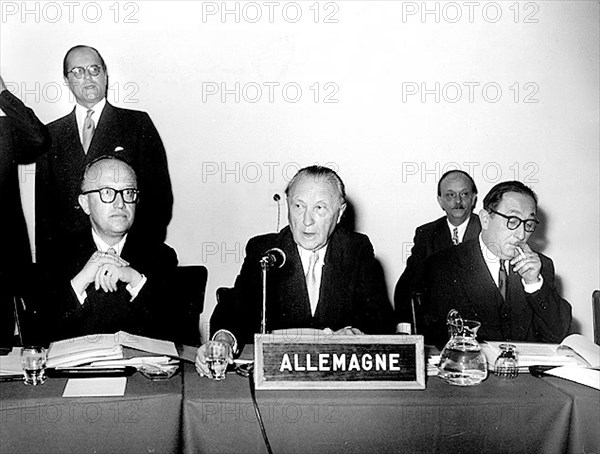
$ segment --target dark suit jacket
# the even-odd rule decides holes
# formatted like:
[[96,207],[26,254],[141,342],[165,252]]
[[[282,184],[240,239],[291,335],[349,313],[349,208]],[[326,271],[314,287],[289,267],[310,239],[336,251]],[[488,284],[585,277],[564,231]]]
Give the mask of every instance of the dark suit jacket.
[[[423,293],[423,274],[425,261],[430,256],[440,251],[453,246],[451,235],[449,230],[446,215],[436,220],[416,228],[413,247],[405,269],[397,283],[394,296],[396,317],[399,322],[410,322],[412,318],[411,297],[414,293]],[[479,217],[472,213],[463,238],[463,242],[478,238],[481,228]]]
[[[107,102],[99,120],[87,156],[83,151],[76,122],[75,109],[68,115],[53,122],[48,125],[52,140],[52,148],[48,154],[38,161],[36,175],[36,245],[38,261],[44,261],[49,257],[52,244],[62,243],[69,234],[90,228],[89,219],[80,208],[77,200],[84,168],[91,161],[104,154],[117,156],[130,164],[137,174],[138,187],[141,192],[136,214],[136,226],[143,226],[144,234],[163,242],[172,214],[173,197],[165,150],[159,135],[147,113],[114,107]],[[122,150],[116,151],[119,146]]]
[[173,331],[169,314],[169,286],[178,261],[175,251],[166,244],[147,239],[133,232],[128,235],[121,257],[129,262],[131,267],[147,277],[147,281],[133,302],[124,282],[119,282],[117,291],[113,293],[95,289],[92,283],[86,290],[87,298],[82,306],[69,282],[85,265],[96,249],[90,230],[73,235],[66,244],[68,249],[62,252],[64,257],[60,266],[53,264],[51,269],[45,270],[48,281],[44,289],[54,296],[49,303],[51,315],[56,321],[54,332],[48,334],[51,340],[101,333],[112,333],[123,330],[133,334],[168,339]]
[[334,232],[329,241],[324,262],[319,301],[314,317],[311,313],[305,277],[299,253],[290,229],[286,227],[281,232],[255,237],[247,243],[246,256],[229,302],[219,303],[211,319],[211,329],[213,333],[222,328],[232,331],[241,343],[253,342],[253,334],[260,332],[260,321],[262,301],[260,258],[268,250],[275,247],[283,250],[287,258],[283,268],[270,270],[267,279],[267,330],[290,328],[313,328],[322,329],[328,327],[335,330],[348,326],[356,327],[369,334],[393,333],[392,311],[381,269],[374,257],[373,248],[368,238],[360,233],[351,233],[339,228]]
[[511,270],[508,277],[507,301],[505,302],[486,265],[481,250],[479,240],[475,239],[434,255],[427,260],[425,274],[425,315],[424,332],[426,341],[441,346],[448,340],[446,324],[446,316],[451,309],[457,309],[463,319],[471,319],[483,323],[477,335],[480,340],[505,341],[527,341],[559,343],[568,334],[571,322],[571,305],[560,297],[555,287],[553,261],[540,253],[542,264],[541,273],[544,281],[540,290],[531,294],[525,292],[519,275]]
[[0,221],[0,238],[4,239],[0,259],[0,345],[7,345],[11,343],[14,330],[13,305],[13,296],[17,291],[14,285],[20,269],[31,262],[31,253],[25,220],[21,204],[18,173],[18,165],[33,162],[37,156],[48,150],[50,146],[50,137],[45,126],[37,118],[33,112],[7,90],[3,90],[0,94],[0,107],[7,116],[0,117],[0,208],[2,212],[2,221]]

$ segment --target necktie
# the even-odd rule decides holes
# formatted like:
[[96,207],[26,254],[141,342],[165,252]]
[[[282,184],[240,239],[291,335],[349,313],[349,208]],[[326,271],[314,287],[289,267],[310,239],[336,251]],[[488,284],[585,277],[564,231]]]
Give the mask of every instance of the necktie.
[[505,260],[501,260],[500,263],[499,273],[498,280],[498,284],[499,290],[504,300],[506,300],[507,284],[507,274],[505,268]]
[[93,110],[89,109],[85,118],[82,133],[82,144],[84,152],[87,154],[90,145],[95,131],[95,125],[92,116],[94,112]]
[[114,248],[110,247],[107,251],[108,254],[114,255],[116,256],[117,254],[116,250]]
[[458,245],[459,243],[458,230],[456,226],[453,230],[453,234],[452,239],[453,245]]
[[317,306],[319,297],[319,286],[317,282],[316,270],[316,266],[319,259],[319,255],[317,251],[313,251],[310,257],[308,269],[306,275],[306,280],[309,299],[311,310],[312,315],[314,315],[316,311]]

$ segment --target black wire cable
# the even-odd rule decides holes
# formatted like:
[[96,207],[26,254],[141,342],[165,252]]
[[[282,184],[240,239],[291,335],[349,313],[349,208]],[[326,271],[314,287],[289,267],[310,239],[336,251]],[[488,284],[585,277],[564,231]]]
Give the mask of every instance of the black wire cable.
[[255,389],[255,385],[253,377],[253,372],[252,368],[249,368],[249,376],[248,374],[250,390],[253,403],[254,410],[261,430],[262,436],[269,454],[273,454],[263,421],[258,404],[256,398]]

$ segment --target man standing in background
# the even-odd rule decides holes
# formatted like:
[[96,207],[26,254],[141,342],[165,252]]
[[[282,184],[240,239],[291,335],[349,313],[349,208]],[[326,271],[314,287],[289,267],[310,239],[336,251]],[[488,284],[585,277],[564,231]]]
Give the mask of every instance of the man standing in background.
[[31,253],[26,224],[21,204],[18,174],[18,165],[30,163],[50,148],[50,139],[47,129],[38,119],[33,112],[7,90],[4,81],[0,75],[0,205],[3,215],[0,224],[0,238],[4,239],[0,259],[0,346],[9,346],[13,344],[15,331],[14,298],[17,292],[16,282],[31,262]]
[[139,203],[136,225],[144,225],[144,234],[163,242],[172,214],[173,197],[165,150],[160,137],[147,113],[114,107],[105,99],[108,85],[108,75],[105,61],[95,48],[79,45],[70,49],[64,57],[63,66],[64,79],[77,103],[72,112],[48,125],[52,140],[52,148],[47,155],[38,160],[36,174],[36,251],[38,261],[46,261],[50,256],[52,250],[70,234],[89,227],[89,219],[82,211],[77,201],[80,189],[80,178],[87,164],[102,155],[114,155],[131,165],[138,177],[139,188],[144,194],[144,199]]
[[[396,286],[394,298],[397,322],[409,323],[413,326],[418,323],[413,317],[418,319],[419,311],[418,302],[423,289],[422,283],[425,259],[437,252],[455,246],[465,241],[476,238],[481,230],[481,226],[478,216],[472,213],[477,201],[477,188],[474,181],[469,174],[460,170],[450,170],[442,175],[438,183],[437,192],[437,199],[440,206],[446,215],[436,220],[423,225],[416,229],[413,247],[405,269]],[[416,301],[415,311],[413,315],[413,305]]]

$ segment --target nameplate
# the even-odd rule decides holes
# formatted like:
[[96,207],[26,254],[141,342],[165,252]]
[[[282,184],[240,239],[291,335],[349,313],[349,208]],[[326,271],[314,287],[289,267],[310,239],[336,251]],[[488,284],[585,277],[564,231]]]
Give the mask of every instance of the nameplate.
[[284,334],[255,334],[255,358],[254,377],[256,389],[272,390],[287,389],[425,389],[425,381],[424,341],[421,335],[340,335],[319,333],[307,334],[300,334],[295,330],[289,330]]

